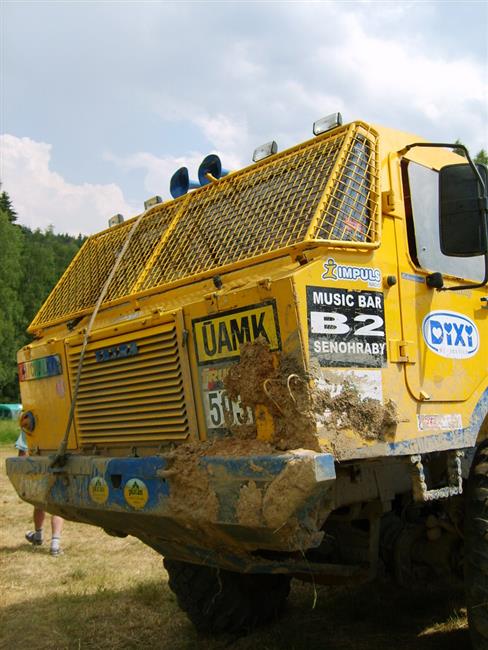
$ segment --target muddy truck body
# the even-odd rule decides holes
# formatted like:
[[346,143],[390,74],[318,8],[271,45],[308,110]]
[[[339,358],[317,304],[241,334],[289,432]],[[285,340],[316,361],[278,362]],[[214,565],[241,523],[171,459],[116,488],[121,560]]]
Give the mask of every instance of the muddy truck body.
[[357,583],[375,577],[379,566],[391,567],[400,583],[410,581],[412,573],[432,574],[465,573],[469,616],[475,642],[482,648],[487,632],[488,516],[486,512],[488,412],[486,253],[486,170],[441,144],[430,144],[412,135],[359,122],[334,126],[305,143],[228,174],[204,172],[201,187],[168,202],[154,202],[143,214],[88,238],[28,328],[34,340],[17,354],[29,457],[7,459],[8,474],[19,495],[31,504],[74,521],[97,525],[114,535],[133,535],[163,555],[179,603],[200,629],[243,630],[272,617],[282,609],[292,577],[329,584]]

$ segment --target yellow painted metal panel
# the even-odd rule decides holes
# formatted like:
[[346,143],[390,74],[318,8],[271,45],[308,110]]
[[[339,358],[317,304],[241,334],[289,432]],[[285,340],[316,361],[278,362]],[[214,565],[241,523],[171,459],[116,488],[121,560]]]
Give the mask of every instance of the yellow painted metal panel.
[[[27,438],[30,449],[56,449],[67,426],[70,401],[70,387],[63,342],[61,341],[53,340],[46,343],[45,342],[27,346],[20,350],[18,356],[19,363],[41,358],[47,355],[56,354],[60,356],[62,374],[57,376],[20,382],[20,386],[23,409],[33,411],[36,423],[35,429]],[[68,449],[75,449],[77,445],[77,440],[73,426],[68,439]]]

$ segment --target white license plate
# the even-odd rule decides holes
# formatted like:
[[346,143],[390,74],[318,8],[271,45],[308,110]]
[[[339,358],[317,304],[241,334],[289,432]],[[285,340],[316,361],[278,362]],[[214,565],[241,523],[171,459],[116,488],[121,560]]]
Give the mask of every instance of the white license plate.
[[234,425],[248,424],[253,422],[252,410],[248,407],[244,409],[239,402],[234,402],[230,400],[225,390],[215,390],[211,391],[204,391],[204,402],[207,425],[208,429],[219,428],[227,428],[226,417]]

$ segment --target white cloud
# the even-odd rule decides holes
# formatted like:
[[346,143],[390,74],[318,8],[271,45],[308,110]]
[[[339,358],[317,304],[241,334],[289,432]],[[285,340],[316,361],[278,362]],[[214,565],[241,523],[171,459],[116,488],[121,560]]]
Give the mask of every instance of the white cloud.
[[193,122],[201,128],[203,134],[216,149],[235,152],[241,150],[242,145],[249,139],[248,127],[246,121],[230,117],[221,113],[214,116],[209,115],[195,118]]
[[[70,169],[89,169],[91,182],[106,172],[109,161],[118,185],[84,184],[81,170],[74,186],[50,169],[50,146],[19,137],[4,155],[3,183],[26,222],[43,227],[53,222],[57,230],[91,230],[105,227],[107,216],[118,211],[131,214],[120,188],[140,206],[146,197],[157,194],[169,199],[169,178],[179,166],[188,166],[193,179],[202,158],[211,151],[220,154],[224,168],[236,169],[249,164],[254,147],[275,138],[281,150],[311,137],[312,121],[339,110],[346,121],[360,119],[410,132],[435,142],[461,139],[473,153],[487,147],[488,61],[484,30],[488,10],[475,3],[442,3],[407,0],[398,3],[364,0],[353,2],[249,3],[213,3],[210,12],[205,3],[122,3],[119,7],[104,2],[89,10],[78,4],[75,11],[70,7],[9,4],[8,11],[17,17],[7,37],[9,92],[8,111],[9,133],[43,133],[65,160],[76,152],[81,164]],[[25,84],[29,91],[35,111],[25,108]],[[470,23],[470,30],[460,33],[457,25]],[[109,44],[131,42],[131,47],[114,47]],[[21,29],[25,37],[21,42],[13,36]]]
[[51,153],[52,146],[26,137],[22,138],[6,134],[0,136],[2,189],[7,191],[18,214],[18,221],[23,225],[33,228],[45,228],[52,225],[57,232],[90,234],[106,227],[108,218],[119,211],[127,217],[132,215],[134,210],[125,200],[121,189],[115,184],[100,185],[85,183],[78,185],[69,183],[59,174],[50,169]]
[[229,116],[222,114],[213,116],[205,115],[197,117],[192,120],[201,130],[203,135],[210,143],[210,149],[206,151],[191,151],[183,156],[159,156],[146,152],[138,152],[124,156],[118,156],[109,151],[104,154],[104,159],[113,163],[125,171],[144,170],[144,186],[147,196],[159,195],[165,199],[171,199],[169,187],[171,177],[177,169],[184,166],[188,168],[190,179],[197,181],[198,177],[198,169],[204,157],[210,153],[216,153],[221,159],[223,168],[231,171],[242,168],[245,164],[236,152],[240,152],[244,149],[249,137],[247,125]]
[[[180,120],[197,124],[213,145],[238,158],[247,159],[254,146],[274,137],[282,149],[310,136],[311,122],[326,114],[340,110],[346,120],[361,119],[407,131],[432,140],[462,139],[474,153],[486,145],[488,88],[487,59],[475,56],[466,49],[431,47],[432,36],[418,27],[429,18],[442,30],[442,15],[434,4],[357,2],[353,3],[294,3],[272,10],[269,5],[253,5],[248,11],[237,16],[231,31],[225,32],[227,14],[219,8],[211,20],[198,13],[198,30],[190,28],[188,35],[196,46],[189,52],[179,51],[179,68],[189,75],[173,76],[171,86],[154,89],[150,104],[165,121],[175,124]],[[202,49],[210,65],[195,72],[194,57]],[[215,27],[215,47],[222,53],[217,57],[207,44],[209,26]],[[274,38],[268,28],[271,21],[275,23]],[[455,39],[453,35],[446,34],[443,42]]]
[[[347,41],[334,48],[322,47],[317,52],[318,61],[325,63],[333,61],[355,89],[355,95],[361,94],[368,104],[376,103],[384,111],[387,106],[408,108],[435,121],[442,117],[454,117],[459,121],[462,113],[467,113],[471,102],[482,102],[486,99],[487,81],[480,66],[459,55],[448,60],[419,50],[414,39],[403,38],[401,42],[391,38],[381,38],[368,34],[356,16],[350,14],[343,18],[343,26],[348,35]],[[381,76],[377,73],[380,67]]]

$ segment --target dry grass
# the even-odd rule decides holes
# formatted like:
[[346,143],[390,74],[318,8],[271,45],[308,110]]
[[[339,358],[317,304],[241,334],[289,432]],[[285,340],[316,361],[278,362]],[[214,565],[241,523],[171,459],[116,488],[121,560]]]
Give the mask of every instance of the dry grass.
[[24,540],[24,532],[31,527],[31,507],[19,499],[5,476],[4,459],[12,452],[5,448],[0,451],[0,488],[3,524],[0,533],[0,582],[1,586],[0,649],[112,649],[219,650],[225,648],[240,650],[303,650],[434,650],[461,650],[470,648],[461,594],[442,589],[405,592],[386,584],[370,586],[355,590],[317,588],[317,603],[314,607],[314,586],[294,582],[286,616],[280,621],[243,638],[224,636],[213,638],[198,636],[179,608],[167,585],[167,578],[158,555],[134,538],[116,539],[93,527],[66,522],[63,538],[64,555],[55,559],[48,555],[48,545],[32,549]]

